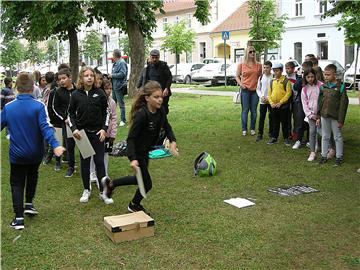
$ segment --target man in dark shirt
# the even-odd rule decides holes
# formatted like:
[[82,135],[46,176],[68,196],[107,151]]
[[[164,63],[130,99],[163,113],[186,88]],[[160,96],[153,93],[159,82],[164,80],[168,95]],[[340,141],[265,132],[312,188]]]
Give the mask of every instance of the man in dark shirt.
[[139,88],[145,85],[149,81],[157,81],[161,85],[163,92],[163,101],[162,105],[167,115],[169,112],[168,104],[169,100],[170,95],[171,97],[171,92],[170,88],[172,81],[172,75],[168,66],[166,62],[159,60],[160,56],[160,51],[155,49],[150,52],[149,64],[145,67],[139,80],[137,86]]

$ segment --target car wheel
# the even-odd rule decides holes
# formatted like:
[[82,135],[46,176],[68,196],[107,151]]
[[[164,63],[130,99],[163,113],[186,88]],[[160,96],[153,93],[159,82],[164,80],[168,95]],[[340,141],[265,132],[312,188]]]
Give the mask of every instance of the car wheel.
[[187,84],[191,84],[191,77],[190,76],[186,76],[184,81],[186,85]]

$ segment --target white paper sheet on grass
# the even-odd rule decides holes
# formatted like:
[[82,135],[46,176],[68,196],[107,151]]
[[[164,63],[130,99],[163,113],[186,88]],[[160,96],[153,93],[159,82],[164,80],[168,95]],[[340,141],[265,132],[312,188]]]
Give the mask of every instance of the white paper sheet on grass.
[[77,146],[83,158],[85,159],[94,155],[95,153],[95,152],[84,130],[80,130],[79,132],[81,137],[81,139],[79,140],[75,138],[74,139]]
[[62,128],[59,128],[55,127],[55,137],[57,141],[58,141],[61,146],[63,146],[62,130]]
[[227,200],[224,200],[224,202],[239,208],[242,208],[255,205],[255,203],[243,198],[231,198]]
[[140,192],[143,197],[143,198],[147,198],[146,196],[146,192],[144,186],[142,175],[140,167],[136,167],[136,177],[138,184],[138,185]]

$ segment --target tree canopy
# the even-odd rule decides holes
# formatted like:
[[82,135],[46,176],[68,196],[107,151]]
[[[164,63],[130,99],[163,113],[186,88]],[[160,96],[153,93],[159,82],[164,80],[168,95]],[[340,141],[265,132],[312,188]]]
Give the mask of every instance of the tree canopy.
[[29,63],[36,64],[34,63],[40,64],[45,58],[45,54],[43,50],[39,48],[38,44],[35,42],[30,42],[27,47],[26,49],[25,58],[31,62]]
[[2,44],[3,46],[1,50],[1,58],[0,56],[1,61],[1,65],[12,70],[16,67],[17,64],[24,60],[25,50],[24,46],[22,45],[18,39],[13,39],[11,40],[7,40]]
[[87,33],[87,34],[83,42],[83,52],[85,56],[94,59],[98,60],[102,55],[104,53],[101,36],[99,35],[97,31],[93,30],[92,30]]

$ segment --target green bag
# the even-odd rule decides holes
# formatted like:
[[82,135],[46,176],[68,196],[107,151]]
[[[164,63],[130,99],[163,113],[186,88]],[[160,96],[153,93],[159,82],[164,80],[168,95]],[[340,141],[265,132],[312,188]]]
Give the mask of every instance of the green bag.
[[204,176],[212,176],[216,174],[216,168],[217,164],[215,160],[210,154],[206,152],[202,152],[195,160],[194,165],[194,173],[195,175]]

